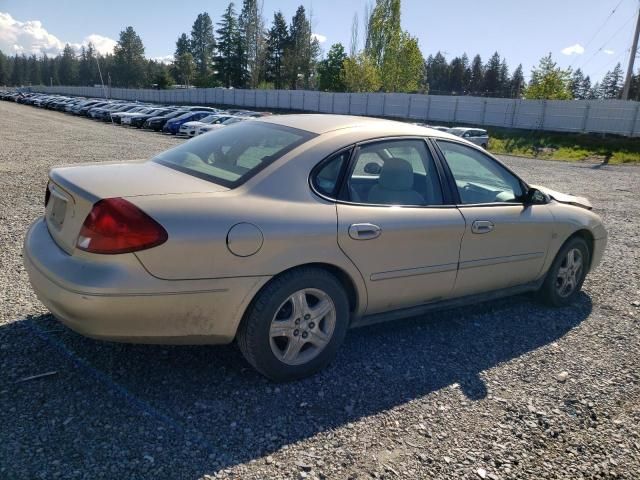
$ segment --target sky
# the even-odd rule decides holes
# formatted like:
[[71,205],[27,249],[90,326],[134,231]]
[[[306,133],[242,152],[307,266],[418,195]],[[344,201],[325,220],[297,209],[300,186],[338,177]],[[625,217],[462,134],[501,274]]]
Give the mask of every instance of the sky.
[[[471,57],[479,52],[485,62],[496,50],[505,58],[512,71],[521,62],[527,77],[540,58],[550,52],[560,66],[580,68],[595,81],[599,79],[619,61],[626,68],[635,22],[640,0],[472,0],[457,0],[450,2],[439,0],[402,0],[402,28],[418,38],[424,57],[441,50],[449,60],[465,52]],[[107,2],[80,0],[0,0],[0,49],[5,53],[46,53],[54,56],[68,43],[77,48],[92,41],[101,52],[111,51],[122,29],[131,24],[141,37],[148,57],[169,60],[175,48],[175,41],[182,32],[189,32],[198,13],[207,11],[216,24],[229,1],[213,0],[166,1],[162,0],[111,0]],[[326,53],[333,42],[342,42],[348,51],[354,14],[359,16],[361,44],[366,3],[374,0],[263,0],[263,14],[269,26],[276,10],[281,10],[289,21],[300,3],[312,14],[312,28]],[[243,0],[236,0],[238,11]]]

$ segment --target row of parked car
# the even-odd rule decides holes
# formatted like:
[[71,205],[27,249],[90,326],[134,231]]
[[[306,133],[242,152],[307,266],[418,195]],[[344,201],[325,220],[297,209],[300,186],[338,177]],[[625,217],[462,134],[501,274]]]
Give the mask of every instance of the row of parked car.
[[236,109],[221,110],[213,107],[195,106],[158,105],[120,100],[111,100],[96,98],[70,97],[54,94],[30,93],[10,91],[0,91],[0,99],[57,111],[115,124],[188,137],[192,137],[242,121],[248,120],[270,114],[271,113]]

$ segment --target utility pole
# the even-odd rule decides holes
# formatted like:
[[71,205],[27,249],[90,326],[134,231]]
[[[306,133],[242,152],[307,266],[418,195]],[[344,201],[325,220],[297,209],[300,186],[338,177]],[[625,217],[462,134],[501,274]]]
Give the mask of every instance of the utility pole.
[[624,100],[628,100],[633,76],[635,58],[637,54],[638,48],[638,42],[640,34],[640,8],[639,6],[636,26],[631,50],[630,53],[629,62],[626,74],[625,82],[621,98]]

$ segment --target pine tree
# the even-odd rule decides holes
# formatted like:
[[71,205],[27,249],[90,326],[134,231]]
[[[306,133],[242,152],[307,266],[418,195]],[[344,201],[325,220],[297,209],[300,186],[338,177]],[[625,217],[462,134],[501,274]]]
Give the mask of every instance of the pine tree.
[[581,99],[588,99],[590,98],[591,88],[591,81],[589,76],[585,76],[580,87],[579,94]]
[[608,71],[605,75],[600,85],[601,93],[599,98],[608,99],[614,99],[619,98],[622,91],[624,78],[622,68],[620,63],[617,64],[613,71]]
[[66,44],[63,50],[62,55],[60,58],[59,67],[59,74],[60,82],[64,85],[75,85],[78,78],[78,66],[76,61],[74,49],[68,44]]
[[41,66],[35,54],[32,54],[28,60],[28,73],[29,83],[32,85],[39,85],[42,83],[41,76]]
[[490,58],[485,66],[482,91],[483,94],[494,97],[499,95],[500,85],[500,73],[501,61],[499,53],[495,52]]
[[125,30],[121,31],[119,39],[114,51],[114,57],[116,73],[114,80],[115,85],[119,86],[134,87],[141,87],[145,82],[145,59],[144,55],[145,49],[141,39],[132,27],[128,26]]
[[239,16],[239,27],[243,52],[243,63],[242,67],[247,81],[247,86],[255,89],[262,79],[264,73],[261,69],[265,46],[264,31],[264,23],[259,12],[257,0],[243,0],[243,7]]
[[10,58],[0,51],[0,85],[6,85],[10,84],[11,74],[11,65]]
[[[196,66],[197,74],[194,84],[197,86],[203,87],[211,85],[211,74],[213,63],[213,57],[216,45],[213,29],[213,24],[209,15],[205,12],[198,15],[192,27],[191,36],[189,43],[189,53],[191,53]],[[178,41],[183,41],[181,37]]]
[[238,25],[238,21],[233,2],[228,5],[223,15],[220,23],[218,23],[217,37],[218,55],[217,62],[218,73],[220,80],[225,87],[234,87],[241,86],[243,76],[242,72],[241,43],[240,33]]
[[449,87],[452,94],[456,95],[460,95],[464,94],[465,86],[465,66],[462,57],[456,57],[450,62],[449,73]]
[[463,53],[462,58],[461,56],[462,63],[464,67],[463,86],[463,90],[465,94],[469,94],[471,87],[471,81],[472,73],[470,64],[469,59],[466,53]]
[[510,85],[510,98],[521,98],[525,87],[525,83],[522,64],[519,64],[517,68],[515,69],[511,78]]
[[429,56],[427,60],[427,73],[429,85],[429,91],[434,94],[449,95],[452,90],[449,80],[450,76],[449,70],[449,66],[446,59],[442,53],[438,51],[435,56]]
[[87,85],[91,86],[99,83],[100,81],[97,65],[96,50],[92,43],[89,43],[86,48],[82,47],[79,63],[79,85]]
[[569,82],[569,89],[574,99],[585,99],[582,95],[582,85],[584,81],[584,76],[582,70],[578,67],[573,73]]
[[288,28],[284,17],[281,11],[277,11],[274,15],[272,26],[269,31],[267,36],[266,71],[266,81],[272,83],[276,89],[282,89],[284,82],[283,59],[289,40]]
[[510,78],[509,73],[509,69],[505,59],[503,59],[500,66],[500,69],[498,85],[498,96],[502,98],[507,98],[510,96],[511,88]]
[[311,27],[303,6],[299,6],[295,14],[289,27],[289,39],[287,48],[285,48],[284,63],[288,86],[292,89],[303,88],[308,88],[314,62],[319,50],[319,46],[316,40],[311,38]]
[[469,90],[472,95],[480,95],[482,92],[484,84],[484,74],[482,60],[480,55],[476,55],[473,60],[471,66],[471,73],[469,85]]
[[186,53],[190,53],[190,40],[186,33],[182,33],[176,42],[176,48],[174,54],[174,58],[177,58]]

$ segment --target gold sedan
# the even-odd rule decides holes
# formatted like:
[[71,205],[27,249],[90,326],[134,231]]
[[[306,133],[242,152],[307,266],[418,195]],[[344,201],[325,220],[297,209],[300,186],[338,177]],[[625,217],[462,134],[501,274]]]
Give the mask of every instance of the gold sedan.
[[328,115],[285,115],[243,122],[197,137],[147,161],[52,168],[46,194],[46,216],[34,222],[25,237],[24,261],[37,296],[61,322],[84,335],[124,342],[218,344],[236,341],[248,362],[274,381],[300,378],[316,372],[333,359],[349,327],[419,314],[429,310],[535,290],[552,305],[569,305],[580,290],[586,274],[599,263],[606,245],[606,230],[586,199],[529,185],[488,153],[459,137],[415,125],[369,118]]

